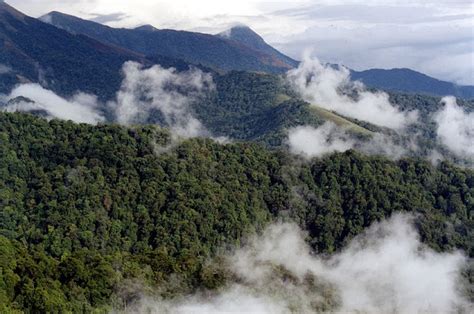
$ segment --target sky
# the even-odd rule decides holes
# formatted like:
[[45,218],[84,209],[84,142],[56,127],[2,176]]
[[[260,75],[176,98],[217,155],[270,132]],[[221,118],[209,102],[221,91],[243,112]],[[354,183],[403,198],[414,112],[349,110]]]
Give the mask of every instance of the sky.
[[305,51],[309,51],[323,62],[339,63],[356,70],[372,68],[411,68],[440,79],[467,85],[474,85],[474,1],[470,0],[241,0],[235,1],[213,0],[9,0],[5,1],[30,16],[37,17],[54,10],[89,19],[115,27],[132,27],[144,24],[150,24],[158,28],[169,28],[212,33],[217,33],[237,24],[245,24],[255,30],[269,43],[293,58],[300,60]]

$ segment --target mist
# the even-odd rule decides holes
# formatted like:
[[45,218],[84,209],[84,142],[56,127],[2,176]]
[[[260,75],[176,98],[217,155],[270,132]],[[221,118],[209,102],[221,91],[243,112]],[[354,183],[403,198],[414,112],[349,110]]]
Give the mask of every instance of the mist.
[[122,69],[124,77],[121,88],[117,93],[116,101],[108,104],[114,109],[116,118],[119,123],[126,125],[145,123],[155,115],[163,119],[165,124],[171,129],[172,133],[185,138],[210,135],[198,119],[193,116],[190,104],[204,93],[214,87],[211,75],[196,69],[191,69],[185,72],[178,72],[173,68],[165,69],[158,65],[146,69],[137,62],[125,62]]
[[[145,69],[141,64],[129,61],[123,64],[123,79],[121,87],[116,94],[115,100],[109,101],[106,105],[98,103],[97,96],[80,92],[69,99],[64,98],[38,84],[23,84],[15,87],[9,95],[4,98],[6,102],[20,96],[25,97],[33,101],[21,100],[11,102],[3,107],[4,111],[12,112],[17,111],[40,111],[50,118],[55,118],[93,124],[107,120],[99,109],[107,108],[113,115],[117,123],[128,126],[133,124],[156,123],[169,127],[174,138],[187,138],[200,136],[211,137],[210,133],[192,113],[192,103],[215,87],[211,75],[195,68],[184,72],[179,72],[173,68],[166,69],[158,65]],[[216,138],[217,141],[226,141],[226,138]]]
[[328,153],[337,152],[341,152],[354,148],[355,142],[352,140],[332,122],[327,122],[318,128],[314,128],[310,126],[300,126],[289,130],[288,142],[291,152],[295,154],[300,154],[309,157],[320,156]]
[[397,214],[391,218],[375,224],[349,242],[341,252],[329,257],[315,256],[305,241],[306,234],[294,223],[279,223],[269,226],[260,236],[256,236],[245,246],[227,257],[229,269],[238,279],[216,293],[203,293],[167,300],[145,296],[127,310],[131,313],[235,313],[239,312],[260,313],[322,312],[373,313],[443,313],[469,312],[474,307],[462,296],[460,271],[466,264],[467,260],[460,252],[438,253],[421,243],[419,237],[412,224],[412,216]]
[[[378,133],[370,134],[368,138],[358,139],[351,135],[347,130],[328,121],[316,128],[309,126],[299,126],[288,130],[288,138],[286,142],[289,147],[290,151],[294,154],[300,155],[307,158],[318,157],[335,152],[343,152],[351,149],[355,149],[370,155],[382,155],[392,159],[398,159],[408,154],[408,149],[396,143],[393,139],[384,134]],[[416,144],[407,144],[413,151],[417,149]]]
[[444,107],[439,111],[434,114],[434,120],[437,124],[437,136],[440,142],[458,156],[474,160],[474,113],[465,113],[461,107],[457,105],[456,98],[452,97],[444,97],[442,100]]
[[350,81],[350,73],[347,68],[321,64],[318,59],[311,59],[307,54],[303,59],[298,68],[291,70],[287,73],[287,80],[294,89],[306,101],[312,104],[338,113],[353,118],[369,122],[379,126],[386,127],[397,130],[403,129],[408,125],[417,121],[417,111],[405,112],[400,111],[390,103],[388,94],[381,92],[369,92],[362,83]]
[[21,96],[25,97],[33,101],[33,102],[23,100],[11,102],[2,108],[5,111],[9,112],[22,111],[26,112],[33,111],[43,111],[50,118],[56,118],[66,120],[71,120],[78,123],[83,123],[96,124],[105,121],[104,117],[98,109],[98,104],[96,96],[84,93],[78,93],[70,99],[63,98],[57,95],[52,91],[44,88],[38,84],[29,83],[20,85],[14,88],[6,98],[6,102]]

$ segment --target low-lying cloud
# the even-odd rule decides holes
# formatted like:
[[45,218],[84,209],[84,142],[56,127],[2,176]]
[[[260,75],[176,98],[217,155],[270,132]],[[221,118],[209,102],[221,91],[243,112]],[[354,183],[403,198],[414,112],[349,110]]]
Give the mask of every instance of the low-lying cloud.
[[[200,136],[210,136],[210,134],[199,120],[193,116],[191,107],[192,103],[207,92],[214,88],[212,76],[197,69],[193,69],[183,72],[179,72],[173,68],[166,69],[158,65],[149,68],[145,68],[137,62],[126,62],[123,66],[123,79],[121,88],[116,94],[116,99],[107,103],[108,110],[112,111],[116,122],[126,125],[149,123],[157,123],[169,127],[173,136],[184,138]],[[2,109],[9,112],[19,111],[40,112],[51,118],[55,118],[93,124],[105,121],[104,113],[99,109],[106,110],[106,105],[98,103],[96,96],[80,92],[68,99],[62,97],[38,84],[20,84],[3,100],[8,103]],[[28,99],[17,98],[21,96]],[[222,137],[215,140],[223,140]]]
[[402,112],[390,103],[388,94],[381,92],[371,92],[365,89],[364,85],[359,82],[352,82],[350,79],[350,74],[349,70],[343,67],[336,67],[322,64],[316,59],[310,59],[307,55],[300,64],[298,68],[291,70],[287,73],[287,78],[290,84],[301,96],[306,101],[313,104],[349,117],[369,122],[377,125],[394,129],[402,129],[408,125],[417,121],[417,112]]
[[309,247],[305,241],[305,233],[294,224],[288,223],[271,225],[260,237],[254,238],[249,244],[228,258],[230,271],[238,278],[236,283],[230,284],[227,288],[216,293],[199,294],[164,301],[151,298],[144,298],[128,310],[132,312],[147,313],[226,313],[249,312],[253,313],[328,312],[363,313],[456,313],[458,310],[468,312],[474,308],[463,296],[461,290],[460,271],[466,264],[466,259],[460,252],[448,253],[437,253],[420,242],[419,237],[412,225],[410,216],[398,214],[386,221],[377,223],[355,238],[339,253],[327,258],[312,255]]
[[[377,133],[371,133],[367,138],[357,139],[353,136],[343,127],[339,127],[333,123],[328,121],[317,128],[310,126],[298,126],[289,130],[287,143],[291,152],[294,154],[301,155],[307,158],[318,157],[335,152],[343,152],[352,149],[356,149],[370,155],[382,155],[394,159],[398,159],[407,154],[408,154],[408,149],[394,142],[394,140],[385,134]],[[417,149],[416,145],[409,143],[408,144],[413,151]]]
[[445,97],[441,100],[444,104],[444,108],[434,114],[434,120],[438,125],[437,130],[437,134],[439,141],[454,153],[461,157],[472,159],[474,159],[474,112],[467,113],[459,106],[458,106],[454,97]]
[[341,152],[354,148],[355,142],[352,140],[332,122],[327,122],[318,128],[314,128],[310,126],[301,126],[294,128],[289,131],[288,141],[291,152],[304,155],[308,157],[320,156],[324,154],[335,152]]
[[43,111],[48,117],[74,121],[80,123],[85,123],[94,124],[105,121],[104,117],[98,110],[97,96],[83,93],[79,93],[69,99],[64,98],[57,95],[50,90],[44,88],[38,84],[29,83],[20,85],[13,89],[10,94],[6,97],[6,102],[19,97],[25,97],[34,102],[22,100],[11,102],[1,109],[8,112],[23,111],[27,112],[34,111]]
[[146,122],[155,115],[159,115],[162,120],[173,132],[181,137],[191,137],[208,135],[207,131],[200,121],[193,116],[190,105],[200,96],[207,91],[213,88],[212,76],[197,69],[191,69],[185,72],[178,72],[173,68],[165,69],[158,65],[149,68],[145,68],[137,62],[126,62],[123,67],[124,78],[121,88],[117,93],[116,102],[108,104],[115,110],[116,119],[119,123],[127,125]]

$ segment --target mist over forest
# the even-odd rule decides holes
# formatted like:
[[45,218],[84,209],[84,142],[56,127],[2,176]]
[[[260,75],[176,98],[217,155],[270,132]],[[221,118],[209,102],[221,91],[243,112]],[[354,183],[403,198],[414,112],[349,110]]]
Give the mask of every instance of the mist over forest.
[[301,51],[301,60],[295,60],[270,45],[250,27],[239,23],[217,34],[157,28],[149,24],[131,28],[115,27],[56,11],[32,18],[9,5],[0,2],[0,313],[468,313],[474,312],[474,87],[439,80],[409,69],[358,71],[318,59],[310,50]]

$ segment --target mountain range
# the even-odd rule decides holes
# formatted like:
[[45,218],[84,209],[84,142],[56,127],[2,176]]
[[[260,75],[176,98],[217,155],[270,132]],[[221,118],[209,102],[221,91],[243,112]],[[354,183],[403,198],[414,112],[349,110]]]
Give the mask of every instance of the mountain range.
[[102,42],[131,50],[149,56],[160,55],[184,60],[190,63],[207,66],[219,70],[234,70],[259,71],[273,73],[283,73],[297,64],[295,61],[279,53],[268,46],[264,42],[259,36],[251,31],[252,43],[256,43],[254,38],[260,38],[259,45],[248,45],[243,41],[200,33],[165,29],[159,30],[149,25],[142,26],[134,29],[112,28],[104,25],[57,12],[52,12],[39,19],[45,22],[75,34],[83,34]]
[[[147,24],[133,29],[113,28],[94,22],[57,12],[52,12],[37,19],[25,15],[3,2],[0,6],[0,63],[2,67],[0,74],[0,92],[7,93],[18,83],[37,82],[61,95],[71,95],[79,90],[98,95],[101,100],[111,99],[120,86],[121,78],[120,71],[124,62],[130,60],[136,61],[145,65],[160,64],[165,67],[184,69],[191,65],[222,73],[231,70],[261,72],[276,74],[281,74],[297,66],[299,62],[283,54],[268,44],[256,33],[246,26],[237,26],[216,35],[174,30],[161,30]],[[398,69],[386,70],[374,69],[365,71],[351,71],[352,78],[364,82],[367,86],[379,89],[440,96],[451,95],[463,98],[474,98],[474,86],[459,86],[455,84],[438,80],[409,69]]]

